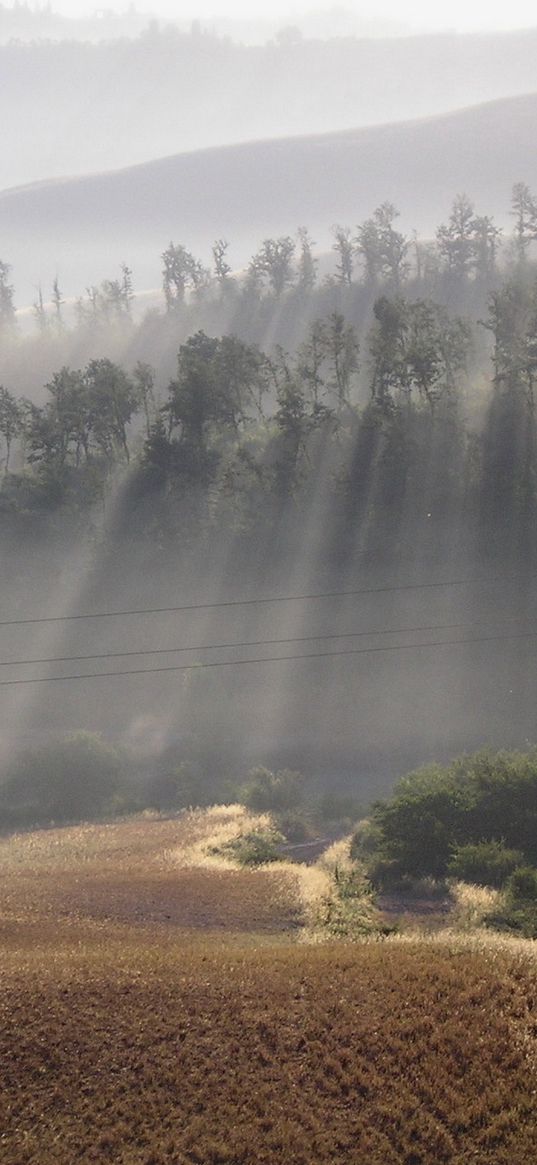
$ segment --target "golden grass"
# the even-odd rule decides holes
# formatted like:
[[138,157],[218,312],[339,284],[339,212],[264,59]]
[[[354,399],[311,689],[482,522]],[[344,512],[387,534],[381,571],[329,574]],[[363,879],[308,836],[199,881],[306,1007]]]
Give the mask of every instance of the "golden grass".
[[500,891],[495,889],[461,882],[454,882],[451,886],[451,894],[453,901],[453,907],[450,918],[450,926],[464,931],[476,929],[483,925],[484,920],[487,915],[498,909],[503,897]]
[[191,839],[187,844],[183,841],[176,847],[165,854],[165,860],[176,867],[203,867],[211,869],[237,869],[237,862],[230,855],[218,852],[230,842],[254,830],[265,830],[271,828],[272,822],[269,814],[253,814],[240,804],[225,806],[215,806],[205,811],[192,812],[190,816],[192,823],[198,829],[193,829]]

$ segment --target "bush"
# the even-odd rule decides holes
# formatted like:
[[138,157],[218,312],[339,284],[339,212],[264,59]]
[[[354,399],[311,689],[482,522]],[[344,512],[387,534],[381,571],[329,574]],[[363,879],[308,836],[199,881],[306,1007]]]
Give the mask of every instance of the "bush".
[[348,822],[355,823],[360,815],[362,810],[360,804],[352,795],[335,792],[326,792],[321,798],[319,802],[319,816],[321,820],[331,823]]
[[289,811],[289,812],[278,814],[276,818],[277,828],[281,833],[286,841],[292,844],[302,844],[314,839],[315,833],[309,820],[303,815],[295,811]]
[[498,889],[502,887],[513,872],[523,861],[523,855],[520,850],[508,849],[502,842],[493,841],[457,846],[448,866],[448,875],[462,881]]
[[279,860],[281,856],[279,848],[284,840],[282,835],[276,830],[270,829],[266,830],[253,830],[237,837],[219,847],[215,847],[213,852],[230,856],[241,865],[248,866],[259,866]]
[[241,799],[246,806],[255,812],[280,812],[294,809],[302,802],[304,795],[304,778],[302,773],[286,769],[274,773],[263,767],[257,767],[250,771],[247,782],[242,791]]
[[507,880],[504,906],[498,910],[488,915],[485,921],[488,925],[497,929],[518,933],[527,938],[537,939],[537,868],[526,866],[522,866],[515,870]]
[[350,848],[350,855],[353,860],[365,859],[371,855],[377,855],[382,848],[383,834],[381,827],[376,823],[369,820],[363,820],[357,827],[352,837]]
[[0,789],[0,822],[10,827],[41,825],[94,818],[105,815],[123,806],[123,800],[119,794],[121,782],[121,759],[117,751],[96,734],[80,731],[21,754],[11,765]]
[[184,761],[174,766],[163,768],[154,775],[148,785],[146,792],[147,805],[162,812],[168,812],[193,806],[200,807],[209,803],[200,775],[193,766]]
[[[513,867],[513,855],[505,857],[511,851],[517,851],[515,860],[537,865],[537,751],[526,754],[501,752],[496,754],[483,751],[453,762],[450,766],[429,766],[411,774],[400,781],[392,798],[373,806],[371,824],[378,832],[372,861],[379,871],[384,863],[387,873],[395,868],[404,876],[444,878],[448,872],[463,876],[460,862],[471,863],[489,878],[505,878]],[[490,846],[487,857],[484,850],[476,851],[484,842]]]
[[519,866],[511,875],[507,884],[507,893],[512,900],[518,902],[537,902],[537,868],[526,866]]

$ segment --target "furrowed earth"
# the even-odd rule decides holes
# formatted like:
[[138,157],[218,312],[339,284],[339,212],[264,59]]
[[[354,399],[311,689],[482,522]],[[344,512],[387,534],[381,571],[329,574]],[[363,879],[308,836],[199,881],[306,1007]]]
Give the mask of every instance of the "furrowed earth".
[[311,902],[324,891],[321,868],[294,869],[287,863],[254,870],[237,868],[211,851],[247,823],[244,813],[231,809],[186,814],[167,821],[144,818],[108,825],[42,831],[1,840],[0,1162],[4,1165],[45,1165],[111,1161],[120,1165],[285,1165],[434,1165],[530,1165],[537,1131],[537,964],[532,943],[445,931],[350,942],[318,941],[311,925]]

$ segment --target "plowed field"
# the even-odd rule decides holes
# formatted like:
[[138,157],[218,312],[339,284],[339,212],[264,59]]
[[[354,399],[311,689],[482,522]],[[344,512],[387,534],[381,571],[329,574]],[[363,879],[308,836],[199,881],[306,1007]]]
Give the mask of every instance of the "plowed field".
[[216,826],[198,816],[170,822],[143,822],[22,837],[0,844],[2,912],[0,1031],[0,1162],[4,1165],[64,1165],[111,1162],[117,1165],[490,1165],[532,1165],[537,1135],[537,962],[531,944],[492,943],[479,950],[461,940],[386,941],[312,946],[296,943],[301,916],[293,875],[271,871],[250,872],[183,863],[186,854]]

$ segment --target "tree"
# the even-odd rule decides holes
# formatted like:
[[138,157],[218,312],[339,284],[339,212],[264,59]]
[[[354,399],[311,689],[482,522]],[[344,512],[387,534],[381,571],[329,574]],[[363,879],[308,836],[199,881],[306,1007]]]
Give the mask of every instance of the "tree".
[[384,405],[391,401],[393,393],[398,390],[405,379],[405,341],[407,322],[407,310],[405,301],[400,298],[391,299],[383,295],[374,304],[373,312],[375,320],[368,337],[368,342],[371,361],[371,396]]
[[305,786],[305,779],[302,773],[286,769],[275,773],[260,765],[248,773],[247,781],[243,791],[242,799],[247,807],[258,813],[273,812],[280,812],[296,808],[304,800]]
[[22,411],[20,406],[13,395],[4,387],[0,385],[0,433],[4,439],[6,449],[6,453],[4,463],[4,471],[7,475],[9,469],[10,454],[13,441],[21,432],[22,424]]
[[[45,407],[50,425],[50,431],[55,427],[57,434],[56,449],[59,460],[64,464],[71,450],[75,467],[79,466],[82,454],[88,459],[90,451],[90,443],[92,432],[92,409],[83,375],[80,371],[74,371],[64,366],[45,387],[50,395],[50,403]],[[37,450],[33,444],[34,459]]]
[[219,399],[219,417],[222,423],[237,431],[240,425],[244,426],[252,415],[263,417],[263,398],[266,391],[269,372],[266,358],[256,346],[247,344],[234,335],[220,337],[214,352],[214,377]]
[[492,218],[488,216],[476,216],[473,224],[474,246],[474,260],[476,277],[488,284],[495,273],[498,247],[502,231],[495,226]]
[[469,336],[466,324],[461,320],[451,320],[443,308],[430,302],[421,300],[408,306],[405,352],[405,388],[409,393],[414,386],[432,410],[443,394],[454,389],[457,376],[464,366]]
[[121,301],[124,315],[130,318],[134,296],[132,271],[124,261],[121,265],[122,278],[121,283]]
[[270,238],[264,240],[259,251],[253,258],[250,265],[252,270],[258,277],[265,278],[274,295],[279,298],[291,284],[294,278],[293,261],[296,245],[293,239],[289,236],[282,236],[275,239]]
[[515,219],[514,237],[516,254],[520,264],[525,261],[530,243],[537,238],[537,203],[526,183],[520,182],[514,185],[512,191],[512,215]]
[[467,278],[473,268],[475,257],[475,224],[474,205],[464,193],[456,197],[453,203],[451,213],[447,224],[442,224],[437,230],[437,241],[439,252],[449,274],[460,280]]
[[154,389],[155,387],[155,374],[150,365],[142,361],[138,361],[134,370],[133,378],[136,394],[142,406],[146,424],[146,430],[147,438],[149,438],[152,426],[156,420],[157,412]]
[[406,256],[409,244],[403,235],[395,229],[393,224],[399,213],[392,203],[385,202],[375,209],[371,218],[365,221],[358,229],[356,240],[356,248],[364,264],[366,282],[375,285],[381,281],[388,283],[396,292],[407,272]]
[[316,283],[318,260],[313,256],[312,251],[313,243],[306,227],[300,227],[297,232],[300,249],[298,268],[297,286],[301,292],[308,294],[312,291]]
[[0,821],[14,825],[45,825],[53,822],[78,821],[97,817],[109,811],[121,783],[121,764],[119,754],[97,735],[89,732],[76,732],[32,750],[25,751],[12,763],[2,784],[0,795]]
[[84,384],[91,420],[91,430],[94,442],[100,451],[109,460],[113,460],[115,452],[121,452],[129,462],[129,452],[127,440],[127,427],[138,407],[139,403],[134,383],[121,368],[108,359],[91,360],[83,373]]
[[299,349],[297,356],[297,367],[300,378],[307,388],[312,400],[314,408],[318,408],[320,403],[320,397],[325,387],[325,382],[321,372],[326,362],[328,342],[326,324],[321,320],[316,320],[311,325],[306,339]]
[[11,268],[10,264],[0,260],[0,334],[5,334],[13,329],[15,318],[14,295],[14,288],[9,279]]
[[345,286],[351,286],[353,273],[354,261],[354,248],[352,240],[350,228],[336,225],[331,229],[334,236],[334,243],[332,249],[337,253],[336,274],[337,281]]
[[537,383],[537,289],[519,278],[509,281],[491,296],[488,317],[484,324],[494,336],[493,363],[493,390],[483,440],[483,470],[481,504],[481,516],[487,545],[496,543],[504,551],[509,546],[511,554],[531,560],[535,544],[533,531],[537,509],[537,440],[535,391]]
[[331,386],[336,395],[338,407],[349,402],[352,378],[358,367],[359,342],[354,327],[346,322],[345,317],[340,313],[334,311],[329,318],[326,329],[326,354],[331,368],[332,376]]
[[[410,774],[399,782],[392,797],[374,806],[372,821],[376,834],[377,857],[381,859],[378,869],[380,881],[395,875],[444,877],[456,852],[470,857],[469,846],[476,847],[488,842],[488,861],[493,855],[506,857],[503,849],[520,851],[526,861],[535,864],[537,856],[537,758],[535,753],[500,752],[495,754],[484,750],[469,756],[464,756],[448,766],[431,765]],[[480,854],[474,848],[472,857],[476,859]]]
[[212,252],[215,277],[219,285],[222,293],[228,285],[231,272],[231,267],[226,258],[229,245],[228,241],[221,238],[216,240],[212,247]]
[[130,319],[134,296],[131,270],[124,262],[121,266],[121,279],[105,280],[101,283],[100,288],[94,289],[96,293],[94,301],[96,313],[107,323],[119,323]]
[[52,301],[54,309],[57,330],[61,331],[63,327],[62,308],[64,304],[64,300],[59,285],[58,275],[56,276],[53,283],[52,297]]
[[39,285],[37,291],[37,299],[33,305],[33,310],[39,331],[43,334],[47,330],[48,324],[47,314],[44,305],[41,283]]
[[233,423],[236,419],[233,407],[222,388],[217,373],[217,365],[220,341],[199,331],[182,345],[178,354],[177,378],[169,384],[167,401],[161,412],[168,422],[168,439],[171,443],[171,449],[176,455],[173,463],[179,476],[190,478],[193,483],[206,485],[213,475],[219,456],[211,446],[212,431],[217,422]]
[[169,246],[162,255],[163,267],[163,288],[167,311],[172,311],[184,302],[186,292],[189,288],[199,292],[206,284],[209,274],[200,262],[181,244],[177,245],[170,241]]
[[469,337],[467,325],[461,319],[451,319],[443,307],[430,301],[419,300],[412,303],[400,298],[392,300],[382,296],[374,305],[375,323],[369,335],[369,348],[372,359],[372,373],[371,386],[372,396],[387,406],[397,394],[404,394],[409,400],[414,389],[432,410],[442,395],[455,389],[458,375],[464,367]]
[[276,359],[271,362],[274,381],[276,386],[277,406],[274,418],[279,435],[276,464],[276,477],[277,491],[282,499],[290,498],[297,483],[299,464],[306,445],[307,436],[310,426],[303,390],[299,380],[293,373],[285,353],[280,348],[276,354]]

